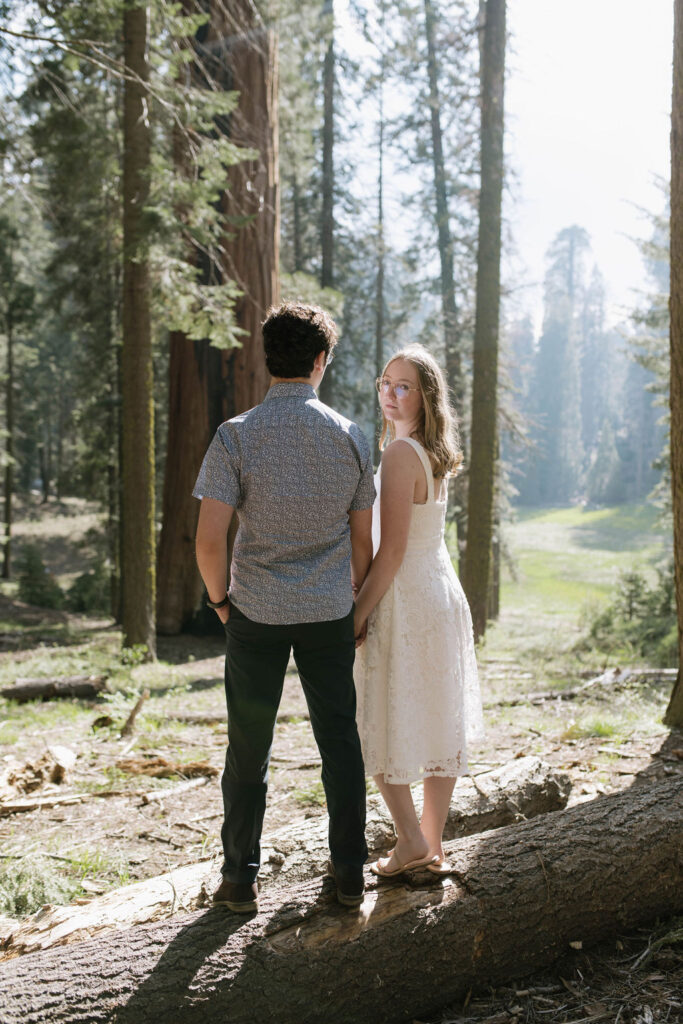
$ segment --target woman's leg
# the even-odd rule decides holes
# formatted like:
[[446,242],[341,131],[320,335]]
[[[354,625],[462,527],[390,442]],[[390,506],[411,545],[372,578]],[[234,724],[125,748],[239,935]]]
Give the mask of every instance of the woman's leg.
[[424,858],[428,852],[428,842],[422,833],[415,809],[409,785],[405,784],[391,784],[386,782],[382,773],[373,777],[393,819],[397,834],[397,843],[389,857],[382,859],[379,863],[384,870],[392,871],[407,863]]
[[424,779],[424,795],[422,816],[420,824],[422,833],[428,844],[428,852],[443,861],[444,855],[442,844],[443,832],[456,779],[441,777],[428,777]]

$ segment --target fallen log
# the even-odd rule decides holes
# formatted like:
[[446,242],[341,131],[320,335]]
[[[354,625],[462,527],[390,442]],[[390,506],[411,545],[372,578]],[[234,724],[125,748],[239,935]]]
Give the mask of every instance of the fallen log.
[[500,983],[546,966],[580,942],[585,947],[610,935],[683,910],[683,799],[678,778],[631,789],[509,827],[454,841],[446,846],[455,874],[439,879],[426,872],[391,882],[370,877],[363,907],[352,912],[337,905],[332,881],[317,879],[262,895],[260,913],[246,920],[217,908],[131,929],[90,942],[18,958],[0,967],[0,1018],[4,1024],[108,1024],[138,1024],[169,1019],[178,1024],[251,1024],[256,1020],[293,1024],[386,1024],[433,1012],[475,986]]
[[108,690],[107,676],[81,675],[80,676],[62,677],[17,678],[13,686],[3,688],[0,692],[3,697],[22,703],[27,701],[40,699],[45,700],[73,697],[82,698],[94,698],[104,691]]
[[[75,906],[48,906],[18,925],[5,940],[0,951],[0,960],[101,935],[110,931],[168,917],[180,910],[188,911],[208,903],[207,894],[216,878],[220,863],[217,855],[213,858],[116,890]],[[522,816],[530,817],[565,806],[570,789],[569,778],[533,756],[515,760],[499,769],[478,776],[476,787],[471,777],[460,780],[454,793],[445,830],[447,839],[507,825]],[[260,889],[286,886],[323,875],[329,855],[326,815],[280,828],[263,840]],[[377,855],[393,843],[394,834],[391,819],[381,799],[376,797],[369,800],[366,833],[371,854]]]

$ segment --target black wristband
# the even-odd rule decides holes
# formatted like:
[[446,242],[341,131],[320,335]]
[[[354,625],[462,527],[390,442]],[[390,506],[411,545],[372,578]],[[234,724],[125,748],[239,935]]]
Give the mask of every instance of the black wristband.
[[216,610],[224,607],[229,604],[229,598],[226,592],[225,598],[218,602],[214,602],[207,598],[206,604],[210,609]]

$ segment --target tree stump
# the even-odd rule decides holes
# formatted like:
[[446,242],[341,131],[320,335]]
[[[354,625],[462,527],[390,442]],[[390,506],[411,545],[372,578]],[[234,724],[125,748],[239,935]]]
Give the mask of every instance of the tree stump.
[[462,996],[471,987],[520,976],[551,963],[573,942],[594,943],[616,932],[683,910],[683,796],[678,779],[643,786],[505,828],[453,841],[446,847],[455,870],[452,878],[437,878],[427,872],[389,882],[370,878],[363,907],[352,912],[336,903],[333,882],[318,879],[264,894],[258,915],[245,919],[218,907],[63,948],[17,958],[0,970],[0,1018],[4,1024],[90,1024],[96,1022],[135,1024],[168,1020],[180,1024],[251,1024],[259,1020],[290,1024],[383,1024],[410,1020]]

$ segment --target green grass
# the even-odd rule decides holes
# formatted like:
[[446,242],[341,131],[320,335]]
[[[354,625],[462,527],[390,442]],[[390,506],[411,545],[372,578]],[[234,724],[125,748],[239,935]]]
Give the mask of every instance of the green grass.
[[514,655],[523,661],[525,653],[543,659],[543,651],[551,659],[560,654],[561,672],[577,668],[576,657],[571,667],[565,658],[593,616],[611,600],[619,574],[635,567],[654,580],[656,566],[665,553],[664,539],[657,521],[657,510],[649,506],[630,506],[589,510],[580,506],[552,509],[519,509],[515,521],[504,527],[504,541],[509,556],[504,564],[501,582],[501,617],[488,631],[482,653],[492,658]]
[[322,782],[318,780],[305,787],[294,790],[292,795],[297,802],[304,806],[315,806],[324,807],[326,802],[325,794]]

